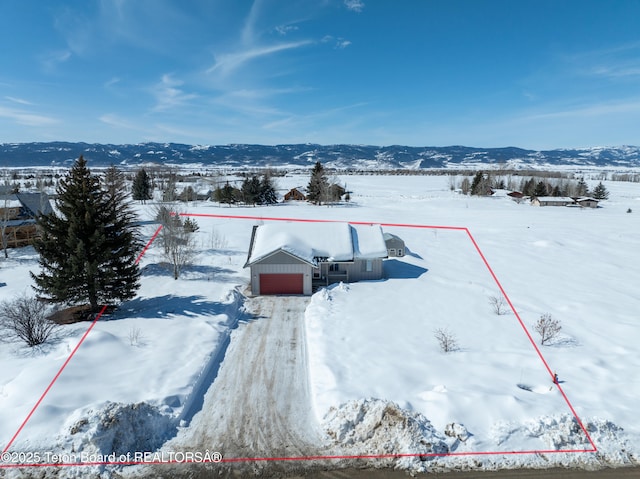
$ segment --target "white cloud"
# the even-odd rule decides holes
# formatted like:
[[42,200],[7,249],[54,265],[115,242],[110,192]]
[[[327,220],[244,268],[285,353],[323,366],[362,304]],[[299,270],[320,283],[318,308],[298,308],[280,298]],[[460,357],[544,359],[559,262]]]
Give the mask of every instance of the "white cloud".
[[186,93],[183,89],[179,88],[185,83],[183,81],[175,79],[169,74],[164,74],[160,82],[156,84],[152,87],[152,92],[155,97],[157,102],[155,108],[154,106],[153,111],[162,111],[184,105],[184,104],[193,99],[197,98],[197,94]]
[[326,35],[319,41],[322,43],[333,43],[335,49],[343,49],[351,45],[353,43],[350,41],[340,37],[336,38],[330,35]]
[[122,80],[118,77],[114,77],[104,83],[105,88],[109,88],[119,83]]
[[607,115],[627,113],[640,113],[640,99],[617,101],[601,103],[590,105],[583,105],[570,108],[525,116],[520,119],[524,120],[539,120],[594,117],[601,117]]
[[361,0],[344,0],[345,5],[349,10],[357,12],[361,12],[364,8],[364,2]]
[[22,105],[26,105],[29,106],[34,104],[24,99],[23,99],[10,96],[5,96],[4,98],[9,101],[15,103]]
[[267,46],[257,46],[233,53],[224,54],[216,57],[216,63],[206,71],[210,74],[216,72],[226,75],[241,67],[246,63],[257,58],[270,55],[276,53],[287,50],[299,48],[308,45],[312,41],[300,41],[298,42],[283,43]]
[[54,70],[58,65],[63,63],[67,61],[71,58],[72,54],[70,50],[59,50],[55,51],[49,52],[41,57],[41,61],[44,68],[48,71]]
[[280,26],[276,26],[274,30],[279,34],[283,36],[286,35],[291,32],[296,31],[300,28],[299,27],[295,25],[278,25]]
[[58,123],[58,120],[50,117],[31,113],[20,110],[11,109],[11,108],[0,107],[0,117],[9,119],[15,122],[15,123],[27,126],[49,126]]

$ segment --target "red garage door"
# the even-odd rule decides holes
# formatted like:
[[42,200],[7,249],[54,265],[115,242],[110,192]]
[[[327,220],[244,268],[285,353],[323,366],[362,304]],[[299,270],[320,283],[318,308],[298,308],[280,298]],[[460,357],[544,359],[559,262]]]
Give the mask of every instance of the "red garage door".
[[260,274],[260,294],[264,295],[275,294],[303,294],[303,274]]

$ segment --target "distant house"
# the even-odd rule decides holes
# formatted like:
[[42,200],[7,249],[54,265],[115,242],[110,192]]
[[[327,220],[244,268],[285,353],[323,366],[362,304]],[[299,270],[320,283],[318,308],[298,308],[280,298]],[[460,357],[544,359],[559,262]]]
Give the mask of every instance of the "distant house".
[[570,205],[575,204],[574,199],[569,197],[554,197],[546,196],[544,197],[533,197],[531,200],[531,204],[535,206],[566,206]]
[[385,232],[383,235],[387,249],[387,253],[388,257],[404,257],[406,249],[404,241],[399,237],[390,233]]
[[38,237],[36,219],[39,215],[52,213],[52,209],[47,195],[43,193],[15,193],[17,194],[4,195],[0,196],[0,225],[4,237],[3,246],[5,243],[7,247],[20,247],[32,244],[34,240]]
[[284,195],[284,201],[305,201],[306,199],[306,195],[300,190],[304,190],[301,188],[292,188],[291,190]]
[[578,197],[580,198],[576,198],[575,203],[582,207],[595,208],[599,207],[598,206],[599,200],[596,199],[591,197]]
[[247,259],[245,266],[250,268],[252,295],[287,294],[310,295],[315,287],[325,286],[337,282],[354,282],[362,280],[374,280],[383,278],[383,259],[387,257],[387,250],[382,230],[379,225],[352,225],[344,223],[328,223],[279,222],[254,226]]
[[508,196],[515,200],[522,199],[525,195],[522,193],[517,191],[514,191],[507,193],[507,197]]

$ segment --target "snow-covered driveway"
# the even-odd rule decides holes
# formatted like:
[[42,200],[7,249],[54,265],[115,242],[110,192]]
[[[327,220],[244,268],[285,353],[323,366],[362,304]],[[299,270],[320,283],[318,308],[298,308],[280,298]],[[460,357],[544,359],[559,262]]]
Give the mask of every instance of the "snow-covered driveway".
[[[182,451],[220,451],[225,459],[238,458],[291,457],[316,455],[322,447],[322,436],[311,407],[304,324],[304,314],[309,298],[303,297],[258,297],[248,300],[247,306],[255,319],[241,325],[231,334],[231,341],[217,377],[205,396],[203,410],[195,415],[190,426],[181,431],[177,437],[164,446],[163,450]],[[165,474],[169,471],[165,466],[157,472]]]

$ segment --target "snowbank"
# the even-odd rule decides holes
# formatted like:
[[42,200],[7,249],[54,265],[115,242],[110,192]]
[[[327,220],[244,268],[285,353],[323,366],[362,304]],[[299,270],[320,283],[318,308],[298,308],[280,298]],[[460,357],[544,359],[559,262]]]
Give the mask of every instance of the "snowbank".
[[532,418],[520,423],[498,423],[494,425],[492,439],[495,444],[521,444],[530,440],[534,440],[532,451],[546,451],[537,453],[475,455],[477,443],[473,435],[464,425],[456,423],[447,424],[442,432],[436,429],[423,414],[405,409],[390,401],[378,399],[357,399],[329,409],[322,424],[336,455],[369,457],[373,467],[391,467],[412,472],[447,471],[471,468],[489,470],[511,467],[543,468],[554,467],[577,467],[589,469],[632,466],[640,464],[640,456],[623,429],[609,421],[593,418],[584,424],[591,437],[599,446],[598,453],[574,451],[591,450],[591,445],[574,417],[568,414]]
[[107,402],[104,406],[97,408],[92,408],[79,411],[72,415],[66,422],[59,440],[64,446],[66,452],[84,453],[104,456],[115,454],[119,456],[136,451],[154,451],[160,447],[164,441],[175,435],[177,431],[175,418],[161,413],[159,409],[146,403],[127,404]]
[[[376,465],[381,467],[393,465],[397,468],[409,469],[417,471],[426,470],[420,463],[427,459],[427,455],[448,453],[449,449],[444,436],[438,433],[426,417],[419,413],[407,411],[391,401],[376,399],[362,399],[347,402],[337,408],[331,407],[324,420],[324,429],[342,455],[389,455],[393,457],[381,458]],[[409,455],[406,457],[395,456]]]

